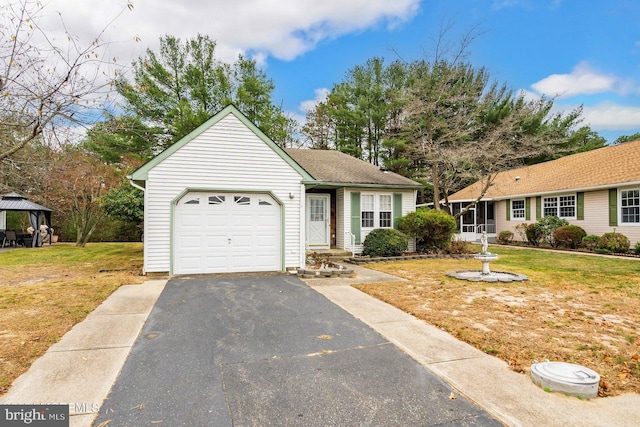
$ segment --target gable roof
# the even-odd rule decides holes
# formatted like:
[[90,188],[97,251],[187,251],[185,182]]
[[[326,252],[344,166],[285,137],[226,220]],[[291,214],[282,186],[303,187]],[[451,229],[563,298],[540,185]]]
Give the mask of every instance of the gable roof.
[[208,129],[220,121],[228,115],[232,114],[246,126],[259,138],[266,144],[293,168],[302,175],[304,179],[312,179],[303,168],[302,168],[294,161],[274,142],[267,136],[241,112],[235,106],[230,104],[219,112],[214,115],[180,140],[176,142],[128,176],[126,177],[133,181],[146,181],[150,170]]
[[[640,140],[617,145],[611,146],[572,155],[546,162],[499,173],[483,198],[495,200],[509,198],[515,196],[529,196],[568,191],[580,191],[614,187],[621,184],[640,183]],[[482,183],[479,181],[449,196],[449,201],[467,201],[474,200],[480,195]]]
[[337,185],[374,186],[385,187],[421,187],[421,184],[398,174],[388,171],[384,171],[376,166],[339,151],[333,150],[292,149],[283,150],[311,175],[314,181],[324,184]]

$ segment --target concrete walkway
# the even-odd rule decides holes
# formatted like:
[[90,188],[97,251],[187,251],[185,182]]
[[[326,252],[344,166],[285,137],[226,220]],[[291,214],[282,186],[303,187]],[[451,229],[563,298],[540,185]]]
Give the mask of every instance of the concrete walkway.
[[35,361],[27,372],[14,381],[10,389],[0,400],[1,404],[43,404],[70,403],[70,426],[75,427],[90,426],[104,400],[107,396],[147,318],[167,280],[152,280],[140,285],[126,285],[119,288],[80,323],[76,325],[45,353],[42,357]]
[[640,395],[632,394],[589,400],[582,400],[556,393],[547,393],[532,383],[529,376],[517,373],[509,369],[506,363],[456,339],[443,331],[383,302],[361,292],[350,286],[355,283],[392,281],[394,276],[355,266],[355,272],[359,279],[308,279],[303,281],[354,316],[370,326],[388,340],[435,373],[452,387],[509,426],[583,426],[588,427],[603,426],[640,426]]
[[[435,373],[457,390],[509,426],[640,426],[640,395],[628,394],[612,398],[601,398],[585,401],[555,393],[546,393],[531,382],[528,376],[510,371],[505,363],[453,338],[444,332],[351,287],[354,282],[381,282],[401,279],[356,266],[357,279],[307,279],[306,283],[330,300],[370,326],[409,355]],[[32,365],[31,369],[15,381],[7,394],[0,399],[0,403],[71,403],[71,427],[90,426],[122,367],[142,327],[166,282],[162,280],[153,280],[140,285],[122,286]]]

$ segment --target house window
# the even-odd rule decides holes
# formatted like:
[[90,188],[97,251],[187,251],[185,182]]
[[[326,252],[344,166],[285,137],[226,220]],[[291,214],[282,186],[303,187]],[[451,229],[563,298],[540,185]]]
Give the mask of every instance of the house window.
[[361,219],[363,228],[374,228],[374,195],[366,194],[361,196]]
[[562,218],[576,218],[576,195],[567,195],[569,196],[549,197],[543,198],[543,216],[556,216]]
[[525,211],[525,201],[526,200],[523,199],[519,200],[513,200],[511,206],[512,209],[511,216],[512,219],[525,219],[526,216]]
[[245,196],[234,196],[234,202],[239,205],[250,205],[250,198]]
[[211,196],[208,198],[209,202],[210,205],[214,205],[223,204],[225,201],[225,196],[215,195],[217,196]]
[[640,223],[640,189],[635,189],[631,190],[621,190],[621,223],[636,224]]
[[392,227],[392,202],[391,195],[379,195],[379,227],[389,228]]

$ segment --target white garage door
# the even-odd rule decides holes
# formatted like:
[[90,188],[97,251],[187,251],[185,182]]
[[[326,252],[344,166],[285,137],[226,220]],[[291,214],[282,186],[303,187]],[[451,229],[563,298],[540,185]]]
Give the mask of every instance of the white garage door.
[[178,201],[175,209],[173,259],[174,265],[173,274],[191,274],[235,272],[276,271],[281,270],[281,207],[269,194],[216,193],[189,193]]

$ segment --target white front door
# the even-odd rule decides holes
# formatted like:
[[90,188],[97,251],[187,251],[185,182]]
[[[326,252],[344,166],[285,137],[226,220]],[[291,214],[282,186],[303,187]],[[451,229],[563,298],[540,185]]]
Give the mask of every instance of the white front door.
[[306,198],[307,214],[307,245],[308,249],[330,249],[330,220],[329,215],[330,195],[326,194],[307,194]]

